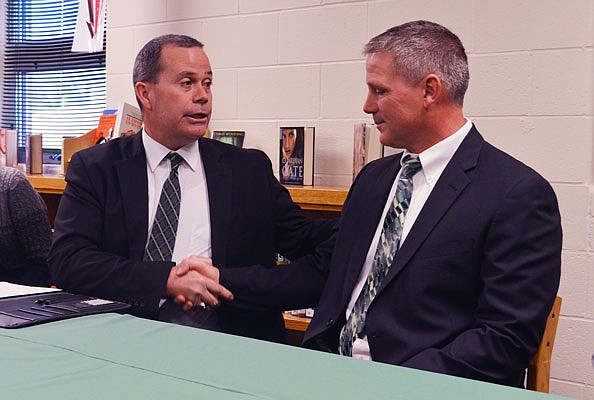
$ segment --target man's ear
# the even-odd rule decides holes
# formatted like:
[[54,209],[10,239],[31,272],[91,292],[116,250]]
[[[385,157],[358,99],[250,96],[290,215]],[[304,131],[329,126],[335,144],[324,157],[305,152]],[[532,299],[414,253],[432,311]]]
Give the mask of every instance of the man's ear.
[[150,84],[143,82],[137,82],[135,85],[135,92],[137,99],[141,102],[143,110],[151,109],[151,97],[150,95],[151,91]]
[[424,106],[427,108],[432,104],[441,99],[445,95],[443,83],[441,79],[437,75],[433,74],[429,74],[423,79],[422,83],[424,90]]

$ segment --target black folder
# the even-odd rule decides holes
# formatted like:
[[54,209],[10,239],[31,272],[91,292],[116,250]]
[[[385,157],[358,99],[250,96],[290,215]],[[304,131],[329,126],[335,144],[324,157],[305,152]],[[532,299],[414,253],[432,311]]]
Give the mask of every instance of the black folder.
[[54,291],[45,293],[4,298],[0,299],[0,327],[5,328],[17,328],[74,317],[93,314],[109,312],[121,312],[129,308],[129,304],[82,295],[74,294],[61,291]]

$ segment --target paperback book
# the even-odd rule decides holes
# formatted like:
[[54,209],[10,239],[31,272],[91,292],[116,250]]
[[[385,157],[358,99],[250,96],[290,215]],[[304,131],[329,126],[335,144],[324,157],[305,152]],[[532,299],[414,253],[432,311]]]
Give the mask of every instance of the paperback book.
[[279,174],[281,184],[313,186],[314,162],[315,132],[315,127],[280,127],[280,138],[279,142],[280,146]]
[[117,114],[117,109],[105,109],[99,119],[94,142],[96,144],[102,143],[112,138],[116,122]]
[[17,149],[18,131],[13,129],[0,129],[0,165],[14,167],[18,165]]
[[375,125],[363,123],[354,124],[353,169],[353,180],[364,166],[371,161],[378,159],[384,156],[384,146],[379,142],[380,133]]
[[219,141],[236,146],[242,148],[244,140],[245,135],[245,131],[213,131],[213,139]]
[[115,125],[112,138],[131,135],[137,133],[141,129],[143,121],[142,120],[142,113],[138,107],[123,101],[117,111]]

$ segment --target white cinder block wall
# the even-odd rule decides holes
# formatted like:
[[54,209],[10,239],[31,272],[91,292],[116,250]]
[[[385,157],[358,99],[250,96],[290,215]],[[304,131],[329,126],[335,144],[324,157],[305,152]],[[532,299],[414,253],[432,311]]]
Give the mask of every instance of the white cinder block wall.
[[368,39],[390,27],[414,19],[429,19],[447,26],[460,36],[470,57],[471,81],[465,104],[466,114],[473,119],[487,139],[539,171],[553,184],[560,202],[564,232],[563,272],[560,294],[564,299],[552,366],[552,392],[580,399],[594,399],[594,373],[590,358],[594,350],[594,118],[594,0],[487,1],[471,0],[440,1],[418,0],[368,1],[306,0],[110,0],[108,6],[108,106],[115,107],[122,101],[135,101],[130,78],[134,57],[143,44],[154,36],[167,33],[189,34],[204,42],[214,70],[214,108],[211,130],[246,130],[245,146],[264,150],[276,166],[278,157],[278,127],[287,124],[312,125],[316,127],[316,184],[347,186],[351,183],[353,123],[371,120],[361,111],[365,96],[363,46]]

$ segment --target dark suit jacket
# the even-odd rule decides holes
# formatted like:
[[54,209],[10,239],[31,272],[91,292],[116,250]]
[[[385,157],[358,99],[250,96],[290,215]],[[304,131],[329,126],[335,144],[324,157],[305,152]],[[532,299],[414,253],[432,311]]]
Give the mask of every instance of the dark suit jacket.
[[[366,332],[373,360],[393,364],[515,386],[523,385],[524,369],[537,349],[559,284],[562,235],[557,201],[551,186],[533,170],[485,142],[474,126],[443,172],[397,255],[366,316]],[[399,154],[370,163],[360,172],[345,203],[336,236],[318,249],[317,255],[295,263],[285,270],[283,279],[303,285],[310,281],[317,288],[327,279],[313,319],[304,339],[305,346],[337,353],[340,330],[345,322],[345,312],[390,190],[399,169]],[[266,282],[270,298],[252,300],[264,275],[253,271],[240,276],[229,271],[221,281],[237,293],[239,302],[260,306],[291,302],[274,283]],[[304,289],[306,304],[315,301],[315,294]],[[291,297],[301,289],[293,287]]]
[[[173,262],[144,262],[143,257],[148,231],[148,205],[146,159],[141,134],[133,136],[119,139],[76,153],[73,157],[66,176],[67,186],[61,199],[56,219],[54,239],[49,258],[50,267],[55,284],[65,290],[123,301],[133,305],[135,314],[156,317],[159,301],[165,294],[166,282]],[[261,151],[241,149],[209,139],[199,139],[199,147],[207,181],[211,223],[212,257],[214,265],[223,269],[256,264],[273,265],[277,251],[292,260],[313,250],[316,244],[329,235],[328,223],[313,222],[304,217],[287,192],[273,175],[269,159]],[[225,332],[264,339],[279,341],[284,338],[284,328],[280,312],[241,312],[224,306],[216,311],[216,328]]]

